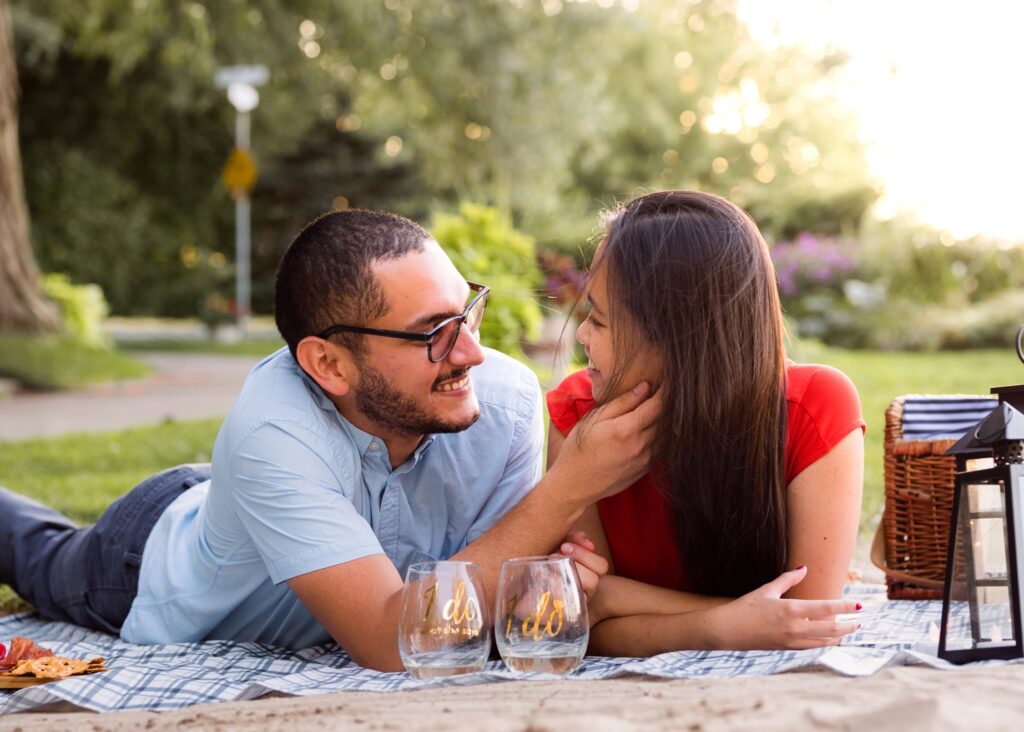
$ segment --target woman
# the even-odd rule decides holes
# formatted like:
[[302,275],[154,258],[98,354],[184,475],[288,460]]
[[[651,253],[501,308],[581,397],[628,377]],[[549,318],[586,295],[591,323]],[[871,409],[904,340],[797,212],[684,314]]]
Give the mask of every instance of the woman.
[[656,468],[628,489],[589,508],[577,524],[578,533],[562,548],[585,566],[610,569],[589,605],[594,618],[591,651],[609,655],[644,655],[691,648],[806,648],[836,643],[859,625],[835,620],[834,615],[861,609],[856,603],[833,599],[841,595],[858,529],[863,467],[863,422],[856,390],[844,375],[830,367],[797,365],[785,359],[784,331],[773,266],[765,242],[748,215],[722,198],[701,192],[671,191],[645,195],[621,207],[610,219],[592,267],[586,296],[591,311],[576,333],[588,356],[588,368],[567,378],[547,395],[550,415],[549,464],[555,460],[570,430],[589,410],[644,381],[659,389],[663,407],[656,428]]

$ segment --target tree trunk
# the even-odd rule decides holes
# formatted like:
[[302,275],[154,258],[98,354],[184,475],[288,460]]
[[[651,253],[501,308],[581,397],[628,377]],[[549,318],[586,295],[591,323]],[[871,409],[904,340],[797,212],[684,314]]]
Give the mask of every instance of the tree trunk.
[[60,331],[61,324],[58,310],[45,296],[41,288],[38,269],[32,253],[29,235],[29,220],[22,179],[17,125],[18,105],[18,85],[9,6],[7,0],[0,0],[0,332],[46,333]]

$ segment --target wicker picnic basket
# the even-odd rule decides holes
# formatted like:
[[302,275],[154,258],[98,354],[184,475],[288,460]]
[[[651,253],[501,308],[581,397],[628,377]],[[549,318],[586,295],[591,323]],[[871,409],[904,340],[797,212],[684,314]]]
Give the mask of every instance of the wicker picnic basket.
[[879,533],[884,541],[884,569],[886,573],[887,594],[890,599],[941,599],[946,566],[956,469],[955,458],[943,455],[956,439],[919,440],[903,438],[903,416],[905,397],[897,397],[885,412],[884,467],[885,506]]

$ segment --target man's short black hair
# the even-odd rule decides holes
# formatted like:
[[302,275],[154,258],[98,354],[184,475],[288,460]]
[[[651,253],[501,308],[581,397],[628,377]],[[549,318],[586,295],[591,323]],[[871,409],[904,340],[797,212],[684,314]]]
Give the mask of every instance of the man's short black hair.
[[[387,213],[362,210],[328,212],[313,221],[298,234],[285,253],[278,268],[275,287],[275,319],[279,331],[294,356],[299,341],[337,324],[364,325],[385,314],[389,306],[372,269],[375,262],[425,250],[424,242],[431,237],[421,226],[405,218]],[[362,335],[338,334],[335,338],[358,355],[363,351]]]

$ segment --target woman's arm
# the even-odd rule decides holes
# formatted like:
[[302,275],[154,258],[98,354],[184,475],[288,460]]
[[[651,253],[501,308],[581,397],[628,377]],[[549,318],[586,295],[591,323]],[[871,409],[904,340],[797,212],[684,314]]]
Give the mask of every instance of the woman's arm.
[[730,601],[713,598],[705,598],[718,604],[684,613],[633,615],[606,620],[592,628],[589,650],[596,654],[622,656],[647,656],[675,650],[745,650],[804,649],[838,644],[841,638],[858,627],[857,622],[837,622],[834,615],[855,612],[861,608],[854,600],[784,600],[783,595],[806,576],[806,567],[800,567],[741,597]]
[[787,487],[788,533],[788,562],[790,567],[802,564],[809,566],[807,578],[787,592],[786,598],[839,598],[846,579],[858,532],[863,481],[864,439],[862,430],[858,427],[845,436],[832,450],[802,471]]

